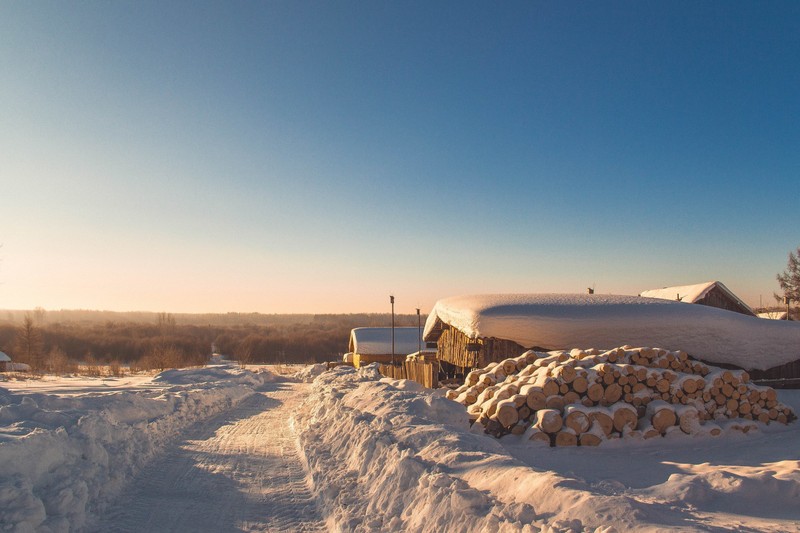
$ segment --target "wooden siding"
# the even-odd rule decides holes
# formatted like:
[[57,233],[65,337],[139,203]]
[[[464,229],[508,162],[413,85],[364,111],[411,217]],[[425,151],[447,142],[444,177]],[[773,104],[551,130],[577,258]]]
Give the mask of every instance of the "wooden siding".
[[750,316],[755,316],[751,311],[732,298],[722,290],[715,286],[707,295],[695,303],[699,304],[714,307],[731,311]]
[[767,382],[773,387],[772,383],[781,380],[788,380],[793,384],[785,388],[798,388],[800,380],[800,360],[792,362],[765,370],[748,370],[752,380],[760,382]]
[[455,366],[466,369],[482,367],[491,362],[500,361],[509,357],[513,357],[524,353],[527,349],[510,340],[493,338],[485,338],[471,339],[458,330],[449,326],[444,325],[437,342],[437,354],[440,360],[447,362]]
[[428,362],[408,361],[400,365],[393,365],[379,364],[379,370],[382,375],[388,377],[395,379],[407,379],[412,380],[428,388],[438,388],[439,384],[438,379],[438,362]]

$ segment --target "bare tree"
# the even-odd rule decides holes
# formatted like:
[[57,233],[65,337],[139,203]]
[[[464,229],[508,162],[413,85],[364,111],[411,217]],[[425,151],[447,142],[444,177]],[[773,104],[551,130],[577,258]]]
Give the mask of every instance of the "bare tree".
[[800,302],[800,247],[794,252],[790,252],[788,257],[787,268],[783,273],[779,273],[776,278],[784,296],[775,293],[775,298],[780,301],[784,298],[788,298],[794,303]]
[[26,314],[23,320],[23,324],[18,328],[16,335],[16,339],[18,351],[17,356],[21,361],[30,365],[32,370],[37,371],[41,370],[43,366],[42,341],[40,333],[34,322],[33,318],[30,314]]

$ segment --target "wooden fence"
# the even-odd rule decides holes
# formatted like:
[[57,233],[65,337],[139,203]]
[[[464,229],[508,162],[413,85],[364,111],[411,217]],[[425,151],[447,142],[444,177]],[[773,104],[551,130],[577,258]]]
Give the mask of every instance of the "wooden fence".
[[410,362],[406,361],[401,365],[393,365],[379,364],[379,370],[383,376],[395,379],[408,379],[419,383],[428,388],[438,388],[438,362],[426,362],[416,361]]

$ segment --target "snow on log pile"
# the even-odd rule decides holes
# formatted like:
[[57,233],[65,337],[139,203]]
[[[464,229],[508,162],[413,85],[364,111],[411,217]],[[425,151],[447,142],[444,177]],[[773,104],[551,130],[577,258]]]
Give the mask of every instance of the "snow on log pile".
[[447,397],[466,406],[471,419],[484,426],[486,432],[498,437],[512,433],[557,446],[597,446],[604,440],[623,437],[647,439],[674,433],[719,435],[725,428],[747,432],[759,423],[787,423],[797,418],[792,410],[778,402],[775,389],[750,384],[747,372],[726,370],[709,366],[689,358],[685,352],[624,346],[603,352],[595,349],[545,352],[529,351],[523,354],[469,373],[463,385],[446,393]]
[[230,368],[215,368],[165,371],[156,377],[151,389],[100,394],[89,393],[70,397],[32,393],[13,393],[0,387],[0,531],[71,531],[84,529],[88,516],[98,514],[151,458],[188,426],[229,409],[251,395],[261,385],[279,379],[269,371],[257,373]]

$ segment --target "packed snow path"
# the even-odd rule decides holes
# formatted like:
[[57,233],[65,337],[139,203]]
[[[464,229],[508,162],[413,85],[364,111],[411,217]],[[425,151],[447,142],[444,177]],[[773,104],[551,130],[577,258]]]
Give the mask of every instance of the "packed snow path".
[[306,474],[297,450],[296,437],[290,425],[291,416],[307,394],[310,385],[299,383],[278,383],[266,385],[267,390],[253,395],[235,408],[194,427],[178,442],[141,472],[117,501],[116,506],[103,513],[102,521],[93,528],[97,531],[153,532],[216,531],[322,531],[326,530],[306,481]]

